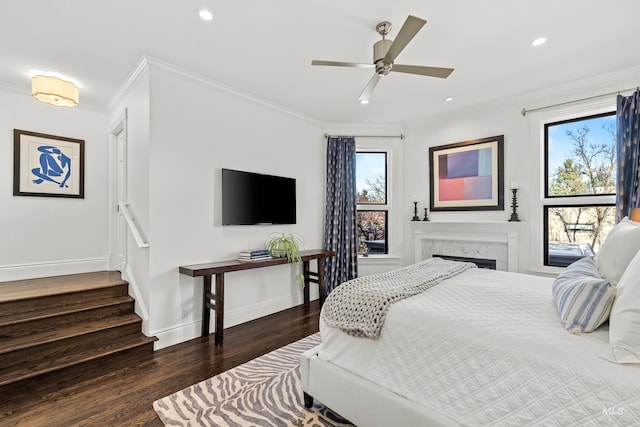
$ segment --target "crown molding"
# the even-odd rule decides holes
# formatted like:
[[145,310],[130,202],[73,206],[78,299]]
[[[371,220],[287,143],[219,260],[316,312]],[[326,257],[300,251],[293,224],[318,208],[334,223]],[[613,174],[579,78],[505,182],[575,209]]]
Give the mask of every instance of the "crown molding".
[[280,105],[237,89],[199,74],[167,62],[148,56],[144,56],[129,77],[109,103],[109,109],[113,108],[117,103],[140,78],[144,74],[154,67],[168,71],[172,73],[233,95],[284,113],[311,123],[318,126],[323,126],[323,123],[309,116],[300,113]]
[[117,105],[131,88],[139,81],[142,76],[146,74],[149,68],[149,62],[146,56],[141,58],[141,59],[124,83],[120,87],[109,101],[107,104],[107,108],[110,112]]
[[[421,122],[438,120],[442,118],[448,118],[454,115],[464,115],[477,113],[497,108],[512,109],[514,116],[522,117],[521,110],[524,108],[528,110],[560,104],[578,103],[592,97],[598,98],[602,97],[606,99],[605,94],[617,92],[623,94],[630,88],[640,86],[640,66],[635,66],[618,70],[613,72],[597,75],[560,84],[534,91],[523,92],[458,108],[453,107],[443,111],[407,121],[408,125]],[[610,95],[610,99],[615,103],[615,95]]]
[[401,134],[405,132],[405,125],[398,123],[385,123],[381,124],[361,123],[341,123],[329,122],[324,124],[325,131],[330,134],[343,134],[347,135],[352,134],[360,134],[365,133],[371,135],[378,135]]

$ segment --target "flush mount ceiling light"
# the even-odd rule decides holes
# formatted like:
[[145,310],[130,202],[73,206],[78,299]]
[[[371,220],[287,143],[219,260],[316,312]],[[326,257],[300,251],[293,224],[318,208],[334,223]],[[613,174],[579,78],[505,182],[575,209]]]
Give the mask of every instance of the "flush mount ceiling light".
[[32,95],[40,101],[57,106],[74,107],[79,104],[79,89],[72,83],[59,78],[50,76],[37,75],[32,78]]

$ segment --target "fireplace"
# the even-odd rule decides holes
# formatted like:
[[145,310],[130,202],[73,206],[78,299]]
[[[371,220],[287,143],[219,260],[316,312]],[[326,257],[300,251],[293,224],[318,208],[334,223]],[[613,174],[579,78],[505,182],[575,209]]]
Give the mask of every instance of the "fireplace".
[[437,254],[445,254],[452,257],[495,260],[495,267],[490,267],[502,271],[519,271],[519,237],[526,234],[527,223],[521,222],[494,222],[416,221],[411,223],[413,231],[415,261],[425,260]]
[[496,260],[494,259],[480,258],[476,258],[456,256],[443,255],[437,254],[433,254],[432,257],[436,257],[448,260],[458,261],[465,262],[471,262],[475,264],[479,268],[496,270]]

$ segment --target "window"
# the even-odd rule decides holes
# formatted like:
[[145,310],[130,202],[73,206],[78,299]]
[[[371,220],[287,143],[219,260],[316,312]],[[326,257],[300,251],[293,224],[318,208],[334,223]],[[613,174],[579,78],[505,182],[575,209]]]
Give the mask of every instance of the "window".
[[388,254],[387,238],[386,240],[388,226],[387,225],[387,210],[362,210],[358,209],[356,221],[357,225],[357,236],[360,243],[362,254]]
[[543,212],[544,246],[544,264],[551,266],[566,266],[583,256],[594,256],[608,233],[615,224],[616,154],[616,122],[615,111],[607,113],[544,124],[545,174]]
[[359,253],[363,255],[374,254],[388,254],[388,215],[387,178],[387,152],[357,151],[356,156],[356,182],[357,212],[356,219],[357,237],[360,243]]

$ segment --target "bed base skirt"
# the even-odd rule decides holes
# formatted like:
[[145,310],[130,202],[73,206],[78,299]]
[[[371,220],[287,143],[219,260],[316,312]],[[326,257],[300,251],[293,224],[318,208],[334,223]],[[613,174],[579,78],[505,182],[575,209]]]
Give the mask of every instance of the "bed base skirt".
[[455,426],[460,425],[436,412],[383,388],[332,363],[318,357],[320,345],[303,353],[301,357],[301,380],[307,406],[314,398],[359,427],[386,427],[395,425],[400,426],[413,427],[432,426],[436,427]]

